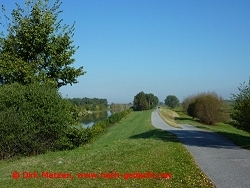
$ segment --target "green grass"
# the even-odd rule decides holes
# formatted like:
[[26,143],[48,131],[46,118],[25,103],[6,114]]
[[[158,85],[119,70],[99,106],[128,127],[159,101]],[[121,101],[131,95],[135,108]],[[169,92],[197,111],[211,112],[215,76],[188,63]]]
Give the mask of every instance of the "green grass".
[[189,124],[195,126],[199,128],[211,130],[220,134],[227,138],[239,146],[250,150],[250,133],[246,132],[247,131],[240,130],[228,124],[222,123],[221,122],[217,123],[214,125],[207,125],[200,123],[198,119],[192,119],[192,117],[185,115],[181,110],[177,110],[179,111],[175,111],[181,116],[176,118],[177,123],[182,124]]
[[[102,134],[95,142],[70,151],[52,152],[43,155],[0,161],[0,187],[10,188],[19,187],[87,187],[162,187],[214,187],[212,183],[196,165],[193,159],[181,143],[172,134],[153,128],[150,122],[151,111],[144,111],[142,112],[133,112],[119,123],[109,128],[106,133]],[[81,179],[77,178],[77,173],[112,173],[115,171],[121,174],[126,173],[144,172],[165,173],[171,172],[173,179],[131,179],[117,178],[109,179],[105,178],[87,179],[89,178]],[[11,179],[11,174],[14,170],[21,173],[25,171],[32,172],[36,172],[40,175],[44,171],[70,173],[74,176],[74,179],[51,179],[37,178],[25,179],[21,178],[17,180]]]

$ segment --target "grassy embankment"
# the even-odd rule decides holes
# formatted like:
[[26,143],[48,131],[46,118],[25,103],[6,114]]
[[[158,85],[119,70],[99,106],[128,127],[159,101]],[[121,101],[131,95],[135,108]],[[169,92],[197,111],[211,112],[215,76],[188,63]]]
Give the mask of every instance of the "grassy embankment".
[[221,134],[239,146],[250,150],[250,133],[246,132],[247,131],[240,130],[228,124],[220,122],[215,124],[216,125],[207,125],[200,123],[198,119],[191,119],[193,118],[183,113],[182,109],[178,108],[180,109],[175,109],[175,112],[177,112],[179,116],[175,118],[177,124],[189,124],[195,126],[199,128],[211,130],[220,134]]
[[[199,169],[192,158],[182,144],[172,134],[153,128],[150,122],[151,111],[145,111],[141,112],[134,112],[117,124],[109,128],[106,133],[101,135],[95,142],[70,151],[52,152],[42,155],[31,157],[26,157],[19,159],[0,161],[0,187],[58,187],[56,188],[65,187],[186,187],[213,187],[213,185]],[[93,179],[87,178],[77,179],[77,173],[112,173],[116,172],[121,174],[126,173],[144,172],[165,173],[171,172],[173,179],[143,179],[105,178],[97,178]],[[75,179],[51,179],[41,178],[41,172],[52,172],[71,173]],[[22,177],[22,172],[37,172],[40,178],[36,178],[25,179],[21,178],[16,180],[12,179],[11,175],[13,171],[18,171]]]
[[171,110],[166,107],[161,107],[159,111],[159,114],[164,121],[169,125],[177,128],[182,128],[176,123],[175,119],[179,117],[179,114],[178,114],[174,111]]

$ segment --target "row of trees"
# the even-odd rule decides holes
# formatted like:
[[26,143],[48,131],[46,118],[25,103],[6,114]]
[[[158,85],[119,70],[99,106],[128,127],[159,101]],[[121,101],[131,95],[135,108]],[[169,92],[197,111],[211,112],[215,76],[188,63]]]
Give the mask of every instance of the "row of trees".
[[[151,109],[155,107],[159,104],[160,104],[158,97],[154,96],[154,94],[150,93],[151,94],[146,94],[142,91],[143,92],[139,92],[134,98],[133,107],[134,110],[146,110]],[[172,95],[168,95],[164,101],[164,104],[172,108],[176,107],[180,105],[179,99],[176,96]],[[163,104],[162,102],[161,105]]]
[[78,106],[90,104],[99,104],[97,105],[101,104],[105,106],[106,107],[108,106],[108,102],[107,99],[93,98],[89,98],[85,97],[83,98],[77,98],[67,99],[70,101],[74,104]]
[[107,99],[91,98],[83,97],[85,98],[79,98],[67,99],[75,105],[82,109],[95,111],[99,111],[104,110],[108,107],[108,103]]
[[150,93],[151,94],[146,94],[142,91],[138,93],[134,98],[133,105],[133,109],[137,111],[139,111],[151,109],[157,106],[159,102],[159,101],[158,97],[154,96],[154,94]]

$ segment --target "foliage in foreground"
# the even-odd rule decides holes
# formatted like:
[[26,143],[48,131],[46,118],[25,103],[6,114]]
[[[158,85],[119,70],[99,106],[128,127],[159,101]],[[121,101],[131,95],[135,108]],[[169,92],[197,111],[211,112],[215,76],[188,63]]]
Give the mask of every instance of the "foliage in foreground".
[[2,32],[0,36],[0,84],[8,84],[16,82],[23,84],[29,84],[29,83],[49,81],[59,88],[60,87],[69,84],[77,83],[76,78],[84,74],[83,67],[77,69],[70,66],[75,60],[72,57],[76,51],[77,47],[74,46],[72,41],[74,26],[70,27],[67,25],[61,25],[62,20],[58,20],[59,15],[62,11],[59,10],[61,4],[59,0],[57,0],[53,3],[48,0],[26,0],[24,8],[17,4],[17,8],[11,12],[12,18],[9,18],[6,13],[3,5],[2,11],[5,19],[0,19],[0,23],[6,31],[5,33]]
[[237,128],[250,132],[250,78],[249,81],[248,85],[245,84],[245,82],[238,87],[239,93],[240,94],[235,94],[232,96],[233,104],[233,110],[231,114],[231,118],[234,120],[230,123]]
[[17,83],[13,83],[15,84],[0,86],[0,123],[1,121],[0,130],[0,159],[8,158],[17,155],[31,155],[43,153],[49,150],[56,150],[72,148],[73,146],[67,135],[75,121],[74,116],[74,108],[69,102],[63,99],[54,87],[49,84],[41,84],[37,83],[28,85],[21,85]]
[[229,108],[228,106],[220,96],[214,92],[206,92],[208,93],[203,92],[205,93],[200,93],[196,95],[190,96],[185,99],[182,104],[183,108],[186,113],[194,118],[199,118],[201,122],[205,123],[206,124],[213,124],[217,122],[224,122],[225,118],[224,111]]
[[107,120],[98,123],[91,128],[85,129],[80,125],[78,125],[78,114],[76,108],[67,100],[62,98],[56,89],[50,84],[40,84],[38,83],[26,85],[21,85],[15,82],[15,84],[0,86],[0,93],[0,159],[9,158],[18,155],[35,155],[51,151],[73,149],[83,144],[88,143],[92,140],[99,134],[104,131],[106,127],[119,121],[123,117],[130,112],[126,111],[112,115]]

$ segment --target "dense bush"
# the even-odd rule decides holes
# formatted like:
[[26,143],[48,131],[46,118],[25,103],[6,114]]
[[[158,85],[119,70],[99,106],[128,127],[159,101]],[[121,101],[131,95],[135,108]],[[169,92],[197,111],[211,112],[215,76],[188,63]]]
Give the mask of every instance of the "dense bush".
[[225,117],[223,112],[229,107],[227,105],[222,98],[215,93],[213,91],[212,93],[208,92],[209,93],[202,93],[188,97],[183,102],[183,109],[186,110],[187,114],[193,117],[199,118],[201,122],[202,122],[206,124],[213,124],[217,122],[224,121],[225,121]]
[[17,155],[31,155],[43,153],[49,150],[55,150],[70,149],[76,147],[75,140],[71,140],[69,135],[77,133],[78,128],[72,126],[75,122],[74,115],[75,113],[70,103],[62,98],[56,89],[52,86],[48,84],[41,84],[37,83],[24,86],[16,83],[13,84],[0,86],[0,159],[8,158]]
[[250,132],[250,78],[249,81],[248,85],[245,85],[245,83],[241,84],[239,88],[238,88],[240,93],[232,96],[233,106],[233,110],[231,114],[231,117],[233,121],[230,123],[234,126],[240,129],[246,130],[246,131]]
[[[191,95],[187,97],[183,100],[182,105],[182,107],[183,111],[187,113],[188,114],[189,114],[188,111],[189,105],[193,103],[194,103],[196,96],[197,95]],[[193,118],[193,115],[189,115],[192,116]]]
[[128,110],[114,114],[107,119],[94,125],[93,127],[85,129],[80,125],[78,123],[78,116],[77,109],[67,100],[62,98],[55,87],[48,84],[38,84],[22,85],[15,83],[14,84],[1,86],[0,87],[0,159],[4,159],[19,155],[27,156],[44,153],[47,151],[52,151],[70,149],[75,148],[83,144],[91,142],[98,134],[105,131],[106,127],[111,125],[119,121],[132,110]]

